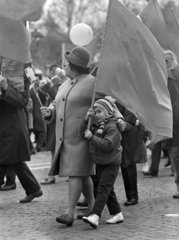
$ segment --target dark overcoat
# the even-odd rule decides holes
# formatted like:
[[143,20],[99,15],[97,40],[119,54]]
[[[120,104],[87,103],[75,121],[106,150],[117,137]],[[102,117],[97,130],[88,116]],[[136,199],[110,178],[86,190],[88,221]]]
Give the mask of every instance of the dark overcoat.
[[121,167],[127,167],[136,163],[140,163],[142,159],[142,130],[141,125],[137,126],[136,127],[136,123],[137,117],[136,119],[135,115],[125,108],[121,109],[120,110],[124,117],[125,121],[131,124],[132,124],[133,127],[130,129],[123,132],[122,133],[122,141],[121,143],[123,148],[122,157],[122,162]]
[[40,98],[42,105],[46,104],[45,103],[45,100],[46,99],[42,100],[44,98],[44,94],[43,94],[39,91],[37,89],[37,94],[39,95],[39,99],[37,96],[35,92],[33,87],[31,87],[30,92],[30,96],[33,102],[33,128],[34,132],[39,132],[37,133],[43,132],[45,135],[45,123],[44,123],[40,109],[41,105],[39,101]]
[[[55,130],[56,120],[54,119],[51,123],[46,125],[46,151],[55,151],[55,147],[56,137]],[[46,99],[45,106],[47,106],[48,107],[55,98],[55,97],[57,93],[57,87],[56,89],[53,85],[53,87],[47,90],[47,92],[49,97],[50,98]]]
[[168,83],[168,87],[170,94],[172,106],[173,114],[173,138],[168,140],[168,147],[171,146],[179,147],[179,65],[177,65],[177,66],[173,71],[172,69],[170,73],[169,71]]
[[29,84],[30,84],[28,79],[24,78],[24,92],[19,92],[10,86],[9,85],[6,91],[2,90],[2,94],[0,100],[0,165],[7,164],[11,164],[22,161],[30,161],[29,143],[28,128],[28,123],[26,107],[29,99]]

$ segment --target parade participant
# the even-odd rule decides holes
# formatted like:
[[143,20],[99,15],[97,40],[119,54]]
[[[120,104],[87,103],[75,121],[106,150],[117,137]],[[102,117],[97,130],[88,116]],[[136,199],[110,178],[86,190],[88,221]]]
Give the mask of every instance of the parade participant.
[[110,102],[106,99],[99,99],[94,103],[94,107],[89,109],[86,115],[85,120],[82,126],[83,132],[87,128],[87,124],[90,116],[95,116],[96,123],[91,126],[90,130],[86,130],[84,134],[86,139],[88,139],[89,143],[89,149],[92,160],[96,165],[98,177],[98,181],[97,194],[95,201],[94,206],[90,214],[82,218],[83,221],[90,224],[92,227],[97,228],[101,215],[106,203],[111,216],[111,218],[105,223],[112,224],[123,222],[124,219],[122,214],[121,209],[114,190],[114,184],[118,174],[119,169],[121,162],[122,153],[121,140],[122,139],[121,135],[116,118],[114,118],[113,107]]
[[70,52],[65,52],[66,62],[64,65],[64,69],[66,73],[67,80],[60,86],[54,102],[49,107],[41,107],[41,111],[44,118],[49,123],[56,117],[56,145],[55,156],[49,175],[58,175],[61,177],[69,177],[68,203],[68,207],[64,214],[56,218],[57,222],[71,226],[74,221],[74,211],[82,190],[88,204],[88,208],[92,209],[94,203],[93,190],[93,186],[91,180],[90,175],[94,174],[94,167],[89,154],[88,145],[88,141],[83,139],[80,134],[80,126],[91,104],[92,96],[94,88],[95,78],[89,74],[89,70],[88,66],[90,59],[90,53],[83,47],[76,47]]
[[[35,82],[34,80],[30,87],[30,96],[32,100],[33,104],[33,132],[35,136],[36,147],[36,151],[38,152],[46,150],[45,149],[45,125],[41,115],[41,111],[40,110],[41,104],[44,105],[45,103],[45,95],[40,91],[39,90],[39,85],[42,78],[43,77],[39,74],[35,74],[36,78]],[[40,102],[39,100],[40,98]]]
[[25,162],[30,160],[29,143],[26,106],[28,102],[29,98],[29,86],[30,82],[24,75],[24,70],[22,67],[22,76],[18,78],[21,80],[19,82],[17,76],[15,81],[11,81],[1,75],[0,76],[0,86],[1,90],[0,105],[0,110],[1,114],[0,121],[0,176],[0,183],[3,180],[10,163],[21,184],[25,191],[27,196],[19,201],[21,203],[26,203],[31,202],[34,198],[42,196],[42,191],[37,181]]
[[118,123],[122,128],[122,142],[121,142],[123,150],[122,155],[122,160],[121,169],[125,190],[127,200],[124,202],[124,206],[129,206],[134,205],[138,203],[138,198],[137,177],[137,170],[136,163],[141,163],[142,157],[142,141],[141,126],[136,125],[137,117],[128,110],[122,106],[119,105],[119,109],[123,116],[124,116],[124,120],[122,119],[118,119]]
[[168,71],[168,87],[171,99],[173,114],[173,138],[168,140],[168,152],[174,174],[175,181],[176,185],[176,192],[173,196],[173,198],[179,198],[179,127],[178,129],[179,123],[179,65],[176,58],[175,54],[171,51],[167,49],[164,53],[166,63]]
[[[56,71],[52,71],[55,73],[55,76],[52,75],[52,79],[51,80],[47,77],[45,80],[41,81],[39,86],[40,90],[40,91],[44,92],[44,93],[46,96],[45,106],[47,106],[48,107],[55,98],[56,95],[59,87],[65,79],[66,78],[61,79],[57,74],[56,76]],[[51,165],[52,165],[55,153],[55,137],[56,139],[55,132],[55,122],[56,124],[55,118],[50,124],[46,124],[46,151],[50,151],[51,153]],[[55,177],[53,176],[47,176],[41,182],[42,185],[47,185],[55,183]],[[62,72],[65,70],[61,69]]]

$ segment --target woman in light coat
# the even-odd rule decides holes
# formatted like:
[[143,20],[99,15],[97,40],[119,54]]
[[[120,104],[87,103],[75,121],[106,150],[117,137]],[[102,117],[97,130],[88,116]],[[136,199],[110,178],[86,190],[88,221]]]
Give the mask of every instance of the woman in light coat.
[[94,167],[89,154],[88,145],[88,141],[83,139],[80,134],[80,126],[85,116],[87,111],[91,105],[91,102],[94,88],[95,78],[89,74],[89,68],[87,67],[90,60],[90,54],[84,47],[76,47],[69,53],[68,51],[65,55],[67,62],[65,65],[65,72],[68,79],[60,86],[54,102],[48,108],[44,107],[40,109],[45,120],[49,123],[56,118],[56,142],[55,157],[49,175],[58,175],[61,177],[69,177],[68,207],[64,215],[57,217],[56,221],[70,226],[73,224],[74,218],[74,210],[81,194],[83,192],[87,201],[89,210],[92,209],[94,202],[92,182],[90,176],[94,174]]

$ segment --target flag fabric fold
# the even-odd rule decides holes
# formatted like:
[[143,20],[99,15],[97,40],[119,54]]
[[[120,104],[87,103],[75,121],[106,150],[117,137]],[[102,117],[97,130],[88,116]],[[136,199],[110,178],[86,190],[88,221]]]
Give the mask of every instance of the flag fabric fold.
[[31,61],[30,48],[30,34],[26,28],[23,22],[17,20],[13,20],[2,16],[0,14],[0,55],[4,57],[19,61],[23,63],[27,63]]
[[101,32],[99,32],[93,39],[86,47],[86,48],[90,53],[91,57],[90,55],[90,63],[93,62],[95,56],[97,52],[98,48],[99,41]]
[[42,8],[45,1],[43,0],[12,0],[0,0],[0,15],[11,19],[25,21],[36,21],[39,19],[40,19],[42,12]]
[[150,1],[146,6],[139,14],[140,17],[142,21],[145,25],[152,33],[155,37],[161,46],[164,45],[165,41],[166,31],[165,23],[162,12],[158,3],[157,0],[150,0]]
[[97,91],[113,97],[121,104],[133,113],[134,113],[141,123],[144,126],[153,134],[153,144],[161,140],[172,137],[172,127],[173,123],[171,102],[166,80],[167,76],[167,71],[163,51],[153,35],[137,17],[117,0],[110,0],[109,5],[105,31],[101,52],[100,60],[95,89]]
[[1,56],[25,63],[31,62],[30,48],[30,44],[31,40],[29,31],[26,29],[25,24],[26,21],[37,21],[41,16],[44,0],[0,0],[0,54]]

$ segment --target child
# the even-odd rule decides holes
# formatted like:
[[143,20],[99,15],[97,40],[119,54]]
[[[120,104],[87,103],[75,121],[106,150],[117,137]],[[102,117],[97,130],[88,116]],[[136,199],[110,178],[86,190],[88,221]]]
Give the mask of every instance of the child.
[[116,120],[113,115],[114,110],[112,104],[109,100],[105,99],[98,99],[94,104],[94,111],[91,107],[87,113],[84,121],[82,127],[83,130],[86,126],[90,116],[95,116],[96,124],[91,125],[91,130],[85,130],[85,138],[87,138],[89,142],[89,149],[92,160],[96,165],[99,181],[97,190],[97,194],[93,208],[91,214],[82,218],[83,221],[90,224],[92,227],[97,228],[101,214],[106,203],[111,216],[113,217],[106,221],[106,223],[111,224],[120,223],[124,220],[118,200],[114,191],[114,184],[118,174],[119,169],[121,162],[121,155],[122,151],[121,142],[122,137]]

